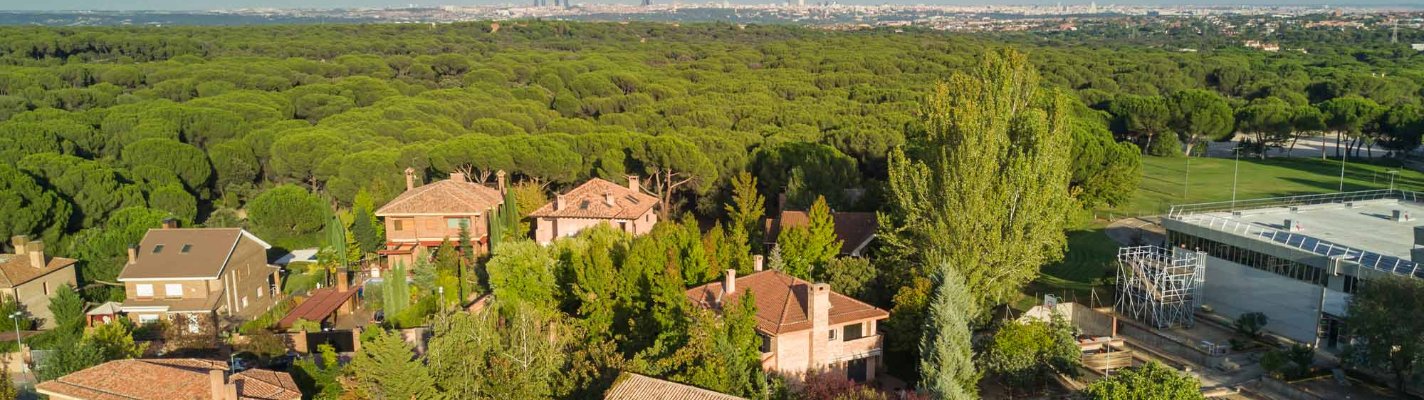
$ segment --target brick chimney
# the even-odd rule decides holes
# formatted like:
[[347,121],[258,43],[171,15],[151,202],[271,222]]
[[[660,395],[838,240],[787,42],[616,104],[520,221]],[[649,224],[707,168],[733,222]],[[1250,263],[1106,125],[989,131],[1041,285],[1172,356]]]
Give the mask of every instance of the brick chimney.
[[452,172],[450,175],[450,180],[457,182],[467,182],[465,174],[461,172]]
[[227,383],[224,388],[225,396],[225,400],[241,400],[238,394],[238,389],[236,383]]
[[502,193],[506,192],[507,184],[507,173],[503,170],[498,170],[496,173],[497,187],[498,191]]
[[344,293],[349,290],[349,280],[347,272],[344,268],[337,271],[337,291]]
[[815,283],[808,285],[808,296],[807,313],[812,322],[811,345],[809,361],[812,369],[819,368],[826,365],[829,360],[829,330],[830,286],[825,283]]
[[223,400],[226,394],[226,382],[225,371],[221,370],[210,370],[208,379],[210,388],[210,397],[214,400]]
[[615,204],[614,197],[612,193],[610,192],[606,192],[603,194],[604,200],[604,202],[609,206],[614,206]]
[[14,248],[14,254],[20,255],[27,254],[26,247],[29,241],[27,235],[16,235],[11,238],[12,245]]
[[34,241],[28,243],[26,246],[26,250],[29,257],[31,267],[38,269],[43,269],[47,264],[44,249],[44,243],[41,241]]
[[753,263],[754,271],[758,272],[762,271],[764,267],[764,263],[765,259],[763,255],[753,255]]
[[556,195],[555,206],[555,210],[562,210],[566,208],[567,204],[566,196],[562,194]]
[[409,167],[404,170],[406,181],[406,190],[410,190],[414,188],[415,184],[415,171],[413,167]]
[[178,221],[174,218],[165,218],[162,222],[162,229],[178,229]]
[[127,254],[128,264],[132,264],[136,263],[136,259],[138,254],[138,245],[129,245],[127,248]]
[[641,178],[636,175],[627,175],[628,184],[628,188],[636,192],[641,192],[640,179]]
[[736,291],[736,282],[737,274],[735,269],[727,269],[725,272],[725,277],[723,289],[723,297],[729,296]]

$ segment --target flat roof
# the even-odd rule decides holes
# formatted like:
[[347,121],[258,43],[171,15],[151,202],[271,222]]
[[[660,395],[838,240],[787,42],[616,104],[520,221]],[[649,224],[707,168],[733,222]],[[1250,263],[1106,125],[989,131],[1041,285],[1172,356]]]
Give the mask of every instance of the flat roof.
[[[1290,206],[1277,206],[1231,211],[1215,211],[1174,216],[1179,221],[1241,236],[1254,237],[1321,254],[1342,255],[1363,265],[1392,270],[1395,264],[1409,264],[1410,269],[1396,272],[1408,272],[1412,269],[1411,256],[1415,227],[1424,226],[1424,203],[1395,199],[1375,199],[1347,202],[1298,205],[1293,212]],[[1411,218],[1398,222],[1392,217],[1396,209]],[[1292,230],[1285,227],[1286,220],[1292,220],[1300,229]],[[1333,251],[1343,246],[1350,249]]]

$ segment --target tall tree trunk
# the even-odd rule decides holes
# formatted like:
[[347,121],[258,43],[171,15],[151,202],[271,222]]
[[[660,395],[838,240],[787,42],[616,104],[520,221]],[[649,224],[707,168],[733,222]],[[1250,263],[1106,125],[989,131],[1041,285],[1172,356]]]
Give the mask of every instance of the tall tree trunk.
[[1342,149],[1341,149],[1343,138],[1343,133],[1340,131],[1336,131],[1335,151],[1337,158],[1342,157]]

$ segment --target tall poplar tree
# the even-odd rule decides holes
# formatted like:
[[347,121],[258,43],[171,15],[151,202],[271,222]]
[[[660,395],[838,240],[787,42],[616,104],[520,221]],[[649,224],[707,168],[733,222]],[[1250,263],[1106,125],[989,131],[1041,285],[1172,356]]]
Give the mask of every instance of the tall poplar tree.
[[990,306],[1009,300],[1021,287],[1035,278],[1041,265],[1061,258],[1065,244],[1064,229],[1066,216],[1074,206],[1069,191],[1071,140],[1064,95],[1041,88],[1036,70],[1021,52],[1007,50],[988,54],[979,67],[938,84],[922,109],[922,121],[907,134],[907,145],[892,152],[889,161],[889,190],[881,235],[892,253],[891,258],[906,267],[930,274],[939,268],[955,268],[963,276],[974,305],[971,315],[977,317]]

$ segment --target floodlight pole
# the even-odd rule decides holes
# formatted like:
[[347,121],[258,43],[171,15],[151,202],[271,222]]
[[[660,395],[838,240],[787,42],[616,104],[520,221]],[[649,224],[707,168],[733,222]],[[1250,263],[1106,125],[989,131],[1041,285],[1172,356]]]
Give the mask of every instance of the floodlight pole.
[[1342,154],[1340,175],[1339,186],[1339,192],[1343,193],[1343,188],[1345,173],[1346,164],[1346,160],[1348,157],[1348,148],[1346,151],[1341,153]]
[[1184,189],[1183,194],[1183,203],[1187,202],[1189,195],[1189,182],[1190,162],[1191,158],[1189,154],[1186,158],[1184,173],[1184,181],[1183,185]]
[[1389,189],[1391,193],[1394,191],[1395,187],[1394,182],[1395,178],[1399,171],[1397,170],[1388,170],[1387,173],[1390,174],[1390,180]]
[[23,372],[28,370],[28,365],[23,362],[23,345],[21,341],[21,337],[18,322],[19,318],[24,314],[20,311],[16,311],[9,315],[13,322],[16,334],[16,341],[17,345],[16,354],[20,355],[22,359],[21,365]]
[[1232,197],[1231,210],[1234,212],[1237,198],[1237,185],[1239,174],[1240,148],[1239,146],[1232,149],[1235,156],[1234,169],[1233,174]]

